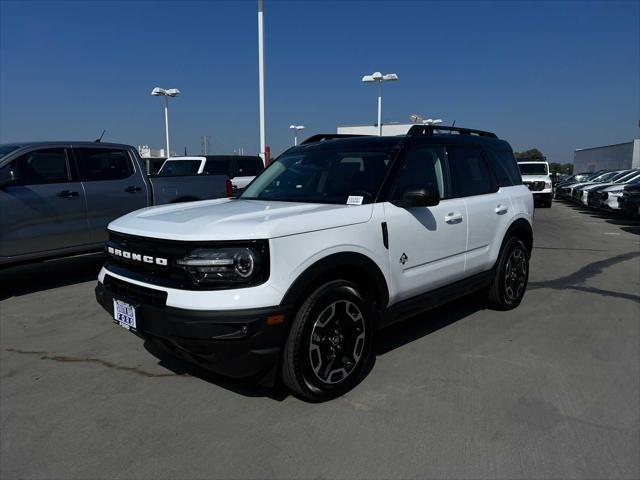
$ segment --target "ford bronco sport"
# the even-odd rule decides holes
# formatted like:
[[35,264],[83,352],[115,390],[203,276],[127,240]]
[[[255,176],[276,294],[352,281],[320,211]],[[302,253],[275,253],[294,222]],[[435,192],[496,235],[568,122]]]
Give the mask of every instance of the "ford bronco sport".
[[148,208],[124,216],[109,224],[110,237],[105,246],[109,259],[100,273],[95,295],[117,324],[187,360],[232,377],[262,376],[273,381],[279,376],[293,393],[307,400],[319,401],[340,395],[358,383],[366,373],[374,335],[383,327],[484,288],[490,305],[501,310],[513,309],[521,302],[527,285],[532,244],[533,201],[531,192],[524,186],[510,145],[492,133],[455,127],[414,126],[405,136],[390,137],[318,135],[285,152],[248,186],[241,197]]

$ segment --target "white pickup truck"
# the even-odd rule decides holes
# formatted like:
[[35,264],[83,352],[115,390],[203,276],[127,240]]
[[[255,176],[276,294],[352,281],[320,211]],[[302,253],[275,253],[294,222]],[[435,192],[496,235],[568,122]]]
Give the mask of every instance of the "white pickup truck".
[[525,161],[518,161],[518,166],[521,172],[523,184],[527,186],[533,195],[534,203],[543,207],[550,208],[552,204],[552,182],[549,171],[549,166],[546,161],[538,160],[529,160]]
[[158,172],[158,176],[206,175],[227,175],[231,181],[232,187],[235,194],[241,193],[244,189],[257,175],[263,171],[264,167],[262,159],[257,156],[223,155],[207,155],[205,156],[182,156],[170,157],[165,161]]

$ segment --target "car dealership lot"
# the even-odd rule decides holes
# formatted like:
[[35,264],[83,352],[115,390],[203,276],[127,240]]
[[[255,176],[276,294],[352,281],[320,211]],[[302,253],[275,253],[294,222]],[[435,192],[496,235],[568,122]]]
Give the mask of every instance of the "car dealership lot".
[[184,363],[144,349],[142,341],[111,322],[92,294],[102,257],[93,255],[9,269],[0,273],[0,441],[0,478],[414,478],[418,477],[479,478],[638,478],[640,474],[639,378],[640,258],[640,222],[611,217],[555,202],[553,208],[536,210],[535,240],[528,293],[519,309],[506,312],[485,311],[476,295],[379,332],[375,367],[361,384],[344,397],[324,404],[308,404],[276,391],[211,376]]

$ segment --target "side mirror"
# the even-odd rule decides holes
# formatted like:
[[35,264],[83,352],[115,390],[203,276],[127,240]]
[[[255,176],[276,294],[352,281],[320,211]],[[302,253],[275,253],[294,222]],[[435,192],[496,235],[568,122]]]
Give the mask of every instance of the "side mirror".
[[425,188],[408,190],[404,192],[401,200],[397,200],[392,202],[397,206],[402,208],[425,207],[438,205],[440,201],[438,188],[433,185],[430,185]]
[[10,165],[6,165],[0,169],[0,189],[15,182],[16,178],[13,171],[11,170]]

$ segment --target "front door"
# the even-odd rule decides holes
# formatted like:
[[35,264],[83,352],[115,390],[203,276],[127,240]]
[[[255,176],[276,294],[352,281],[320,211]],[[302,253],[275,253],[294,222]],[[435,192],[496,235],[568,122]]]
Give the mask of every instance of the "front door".
[[103,242],[107,239],[107,232],[106,228],[109,222],[127,213],[147,206],[147,186],[138,163],[133,161],[127,150],[121,148],[93,146],[91,147],[77,147],[73,149],[76,157],[80,179],[86,192],[88,221],[92,242],[96,243]]
[[387,224],[389,243],[390,271],[393,285],[394,301],[403,300],[463,278],[464,274],[465,254],[467,238],[467,215],[464,200],[460,198],[450,198],[451,185],[444,146],[428,145],[415,146],[406,154],[397,177],[396,183],[392,188],[391,200],[400,199],[405,191],[437,186],[441,199],[439,205],[426,207],[401,208],[390,202],[384,202],[385,217]]
[[70,150],[63,148],[46,148],[31,151],[22,155],[6,164],[1,168],[10,170],[14,179],[12,183],[0,188],[0,257],[28,256],[34,254],[54,253],[63,249],[76,247],[90,243],[86,217],[85,195],[80,182],[71,180],[68,154]]

